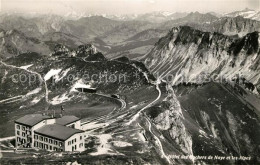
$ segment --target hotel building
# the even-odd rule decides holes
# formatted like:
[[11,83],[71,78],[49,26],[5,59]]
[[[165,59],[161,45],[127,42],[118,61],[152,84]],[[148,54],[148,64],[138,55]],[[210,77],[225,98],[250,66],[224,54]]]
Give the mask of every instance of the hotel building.
[[18,148],[22,147],[27,148],[33,148],[42,149],[50,151],[85,151],[84,140],[84,131],[80,130],[81,124],[80,119],[74,116],[65,116],[58,118],[54,118],[46,115],[38,114],[30,114],[32,115],[27,115],[20,118],[15,121],[15,125],[16,147]]

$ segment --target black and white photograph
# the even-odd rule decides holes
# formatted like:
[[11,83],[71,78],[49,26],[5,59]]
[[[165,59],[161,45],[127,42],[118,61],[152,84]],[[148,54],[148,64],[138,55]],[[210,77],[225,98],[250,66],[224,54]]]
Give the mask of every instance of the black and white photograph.
[[0,165],[214,165],[260,165],[260,0],[0,0]]

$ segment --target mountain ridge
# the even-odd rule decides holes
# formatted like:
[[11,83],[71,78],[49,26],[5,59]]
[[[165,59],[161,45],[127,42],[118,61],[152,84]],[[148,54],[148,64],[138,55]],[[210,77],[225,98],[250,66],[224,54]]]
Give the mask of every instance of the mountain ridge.
[[173,28],[168,34],[168,35],[160,39],[155,45],[155,47],[142,58],[146,65],[153,74],[157,74],[157,78],[165,78],[170,75],[175,77],[170,81],[174,84],[178,82],[180,78],[185,78],[190,81],[201,83],[200,80],[196,80],[198,76],[206,74],[210,77],[214,76],[218,79],[222,77],[230,80],[235,77],[237,74],[245,78],[259,88],[260,77],[259,72],[260,53],[259,46],[259,32],[250,33],[243,37],[239,38],[224,35],[219,33],[205,32],[199,31],[187,26]]

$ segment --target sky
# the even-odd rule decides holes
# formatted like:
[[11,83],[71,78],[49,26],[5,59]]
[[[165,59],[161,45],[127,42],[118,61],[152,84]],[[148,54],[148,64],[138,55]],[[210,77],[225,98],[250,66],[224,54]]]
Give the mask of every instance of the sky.
[[247,8],[256,10],[260,10],[260,0],[0,0],[0,8],[2,12],[10,12],[33,13],[48,14],[48,13],[64,15],[68,13],[73,12],[91,14],[138,14],[151,12],[156,11],[183,12],[191,12],[198,11],[203,13],[212,11],[220,13],[226,13]]

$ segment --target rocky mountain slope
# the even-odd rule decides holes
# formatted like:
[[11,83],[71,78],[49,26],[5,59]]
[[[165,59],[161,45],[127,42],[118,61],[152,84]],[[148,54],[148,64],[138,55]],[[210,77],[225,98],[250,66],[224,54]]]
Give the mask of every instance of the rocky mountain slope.
[[42,15],[34,17],[28,17],[17,14],[3,14],[0,16],[0,20],[1,24],[0,27],[5,30],[18,30],[26,35],[26,36],[31,37],[38,38],[47,33],[52,32],[60,31],[61,27],[64,23],[64,19],[60,16],[54,15]]
[[[209,160],[196,160],[189,159],[182,162],[178,159],[172,160],[170,154],[177,150],[188,155],[236,155],[239,157],[242,155],[255,155],[251,162],[258,162],[258,156],[256,155],[258,142],[254,137],[259,137],[259,132],[255,131],[259,126],[259,116],[260,112],[259,101],[259,59],[260,55],[259,46],[259,32],[250,33],[241,38],[228,36],[218,33],[203,32],[187,26],[174,28],[164,37],[159,40],[151,51],[142,59],[151,72],[159,79],[161,79],[169,84],[166,88],[168,95],[164,101],[146,110],[146,112],[156,127],[153,132],[159,131],[163,134],[165,139],[161,139],[162,144],[165,145],[164,152],[166,160],[175,161],[180,164],[197,163],[211,163],[215,161]],[[239,161],[230,161],[226,160],[221,162],[230,163],[239,163]],[[171,143],[173,147],[168,147],[167,143]],[[173,149],[176,145],[179,149]],[[172,90],[170,85],[174,85]],[[248,131],[249,126],[252,131]],[[216,159],[215,163],[220,163]],[[250,162],[242,162],[246,164]]]
[[[177,84],[184,81],[190,82],[201,83],[208,78],[221,79],[228,79],[230,80],[239,76],[254,84],[259,89],[260,82],[259,67],[260,58],[259,43],[259,33],[257,32],[250,33],[241,38],[231,37],[217,33],[203,32],[186,26],[174,28],[168,33],[168,35],[160,39],[155,46],[143,59],[146,65],[150,70],[154,74],[159,78],[170,80],[172,84]],[[255,92],[257,93],[255,88]]]
[[92,16],[94,17],[90,17],[82,18],[78,20],[69,20],[64,23],[60,31],[65,33],[74,35],[75,36],[84,38],[89,39],[95,37],[113,29],[118,25],[121,24],[119,23],[121,22],[108,19],[101,16]]
[[205,14],[203,14],[196,12],[197,13],[192,13],[183,18],[182,18],[164,23],[161,26],[161,28],[165,28],[170,29],[173,27],[184,26],[189,26],[202,31],[209,32],[216,32],[221,33],[227,35],[236,35],[243,36],[247,34],[248,33],[256,31],[260,31],[260,23],[259,21],[246,18],[241,17],[243,16],[231,17],[224,17],[218,18],[214,16],[209,13]]
[[[60,16],[54,15],[43,15],[32,17],[25,16],[16,14],[4,14],[0,16],[1,28],[6,31],[14,30],[22,34],[28,38],[34,38],[45,43],[50,49],[52,51],[56,44],[62,44],[67,46],[71,48],[75,48],[81,44],[90,43],[94,44],[100,50],[105,53],[109,52],[113,48],[112,52],[123,46],[127,44],[125,41],[143,31],[148,29],[152,29],[158,24],[151,23],[147,21],[141,20],[118,21],[106,18],[102,16],[83,17],[79,19],[73,20],[68,20]],[[147,50],[141,47],[148,46],[152,46],[155,42],[155,41],[142,44],[139,49],[138,44],[131,44],[131,49],[138,48],[134,51],[140,54]],[[35,52],[42,54],[42,52],[36,49]],[[45,54],[50,53],[47,50]],[[22,53],[28,50],[23,50]],[[15,49],[20,49],[18,48],[12,48]],[[23,42],[22,44],[27,42]]]
[[[233,86],[214,83],[198,86],[186,86],[182,84],[175,86],[156,81],[142,63],[130,60],[126,58],[121,58],[109,61],[101,54],[96,52],[93,46],[85,45],[78,48],[74,57],[70,57],[71,53],[65,47],[61,47],[48,58],[35,54],[24,54],[9,59],[1,63],[1,80],[0,103],[2,117],[1,128],[5,132],[0,136],[7,136],[13,132],[10,126],[15,119],[24,114],[45,112],[52,113],[53,109],[58,113],[61,104],[65,107],[65,113],[82,117],[85,122],[89,132],[89,136],[87,140],[88,150],[74,157],[74,154],[62,157],[57,157],[43,153],[35,157],[29,156],[25,159],[16,158],[11,160],[5,157],[0,161],[9,163],[30,162],[39,163],[39,160],[46,163],[54,159],[58,164],[67,160],[81,162],[88,160],[94,164],[100,158],[102,162],[108,159],[114,163],[127,162],[132,162],[160,164],[219,163],[240,163],[251,164],[257,162],[258,152],[257,148],[259,133],[259,119],[255,113],[256,109],[253,104],[245,103],[245,97],[249,96],[246,90],[234,90]],[[128,82],[110,82],[103,79],[94,79],[90,82],[84,73],[90,75],[101,73],[114,73],[115,75],[126,74]],[[226,156],[231,155],[239,158],[239,160],[205,160],[197,156],[209,156],[211,155]],[[29,82],[12,81],[18,77],[13,77],[13,74],[35,76],[36,80]],[[76,88],[96,88],[97,92],[93,94],[80,92]],[[126,102],[125,107],[120,107],[121,101],[108,96],[115,93]],[[251,161],[243,160],[240,156],[251,156]],[[188,158],[180,159],[175,157],[186,154]],[[101,146],[105,150],[104,154],[97,152]],[[70,81],[71,75],[76,76]],[[155,86],[148,82],[154,82]]]
[[[182,108],[184,121],[183,122],[187,131],[192,135],[192,150],[194,155],[237,155],[238,158],[242,155],[251,155],[252,157],[251,163],[248,160],[242,163],[248,164],[259,161],[257,157],[257,148],[258,142],[256,137],[258,137],[260,132],[256,129],[259,127],[259,115],[260,109],[249,103],[244,99],[250,96],[249,92],[239,88],[235,88],[227,84],[209,83],[198,88],[195,85],[187,86],[186,87],[182,85],[174,87],[178,99]],[[225,163],[230,164],[231,162],[235,164],[241,163],[241,160],[235,161],[225,160],[218,162],[222,164]],[[204,161],[210,163],[215,162],[211,160]]]
[[115,58],[123,56],[125,56],[131,59],[137,59],[150,50],[153,46],[159,39],[167,34],[168,30],[152,29],[147,29],[149,30],[145,30],[131,37],[117,45],[112,47],[108,50],[107,51],[106,56],[109,58]]
[[[25,53],[8,59],[0,63],[0,80],[1,89],[0,87],[1,112],[5,118],[5,120],[13,120],[14,114],[21,109],[26,108],[33,110],[36,105],[42,110],[46,110],[50,106],[58,104],[66,103],[67,102],[72,104],[69,106],[78,106],[74,101],[86,100],[85,95],[79,96],[77,93],[77,88],[81,89],[95,89],[99,94],[103,94],[105,98],[110,98],[109,96],[113,94],[123,94],[149,85],[147,78],[151,77],[145,68],[141,63],[134,61],[108,60],[91,45],[84,45],[72,51],[63,46],[58,47],[57,46],[51,56],[43,56],[36,53]],[[7,128],[4,123],[0,123],[2,128]],[[112,101],[117,104],[120,101]],[[11,131],[3,131],[7,134]],[[8,122],[7,124],[12,124],[12,122]]]
[[214,21],[210,23],[198,24],[194,23],[188,24],[187,25],[197,29],[200,30],[207,32],[216,32],[221,33],[227,35],[236,35],[240,36],[240,37],[252,32],[259,31],[260,31],[260,22],[255,20],[244,18],[240,16],[232,18],[233,17],[224,17],[220,18],[216,21]]
[[0,59],[2,58],[6,58],[10,57],[24,53],[31,52],[37,52],[41,54],[47,54],[51,52],[48,45],[47,45],[42,41],[36,38],[26,36],[25,34],[19,31],[14,29],[15,30],[10,30],[4,31],[6,30],[0,30],[0,53],[1,51]]

